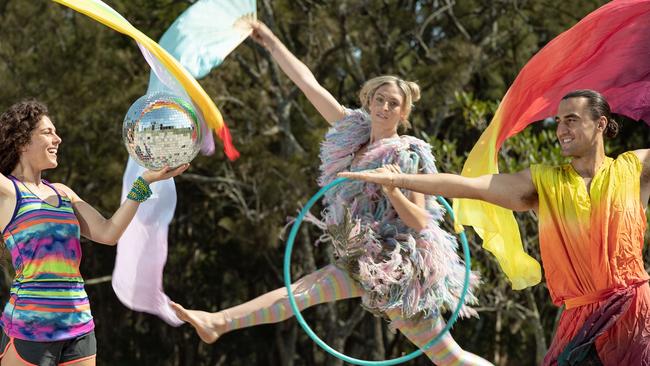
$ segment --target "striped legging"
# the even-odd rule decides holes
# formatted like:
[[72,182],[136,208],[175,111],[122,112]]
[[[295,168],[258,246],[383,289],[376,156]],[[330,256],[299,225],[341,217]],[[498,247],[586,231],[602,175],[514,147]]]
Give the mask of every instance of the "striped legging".
[[[332,264],[302,278],[293,284],[292,288],[297,305],[301,310],[317,304],[362,296],[362,290],[355,281],[345,272]],[[227,331],[258,325],[278,322],[293,316],[286,289],[283,287],[270,292],[248,302],[222,311],[227,324]],[[493,365],[487,361],[471,353],[464,351],[454,340],[448,332],[443,338],[424,353],[437,365]],[[443,321],[437,319],[431,320],[412,321],[403,318],[398,309],[391,311],[387,314],[395,326],[413,343],[419,347],[423,347],[444,328]]]

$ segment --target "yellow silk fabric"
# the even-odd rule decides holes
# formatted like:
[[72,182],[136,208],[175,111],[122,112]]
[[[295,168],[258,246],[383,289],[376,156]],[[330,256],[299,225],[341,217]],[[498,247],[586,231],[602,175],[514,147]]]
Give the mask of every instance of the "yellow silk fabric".
[[66,6],[95,20],[115,30],[132,38],[148,51],[174,76],[190,97],[202,114],[207,125],[216,131],[220,131],[224,125],[223,118],[220,112],[211,99],[198,83],[179,62],[158,44],[133,26],[117,12],[99,0],[53,0],[53,1]]
[[[511,282],[513,289],[518,290],[537,284],[541,281],[541,265],[524,251],[518,227],[512,212],[506,209],[483,201],[464,199],[455,199],[453,208],[456,215],[457,231],[461,225],[471,225],[483,240],[483,247],[489,251],[495,256],[503,271]],[[496,142],[500,125],[500,108],[492,121],[470,153],[462,171],[462,176],[475,177],[490,174],[498,174],[498,168],[496,158]]]

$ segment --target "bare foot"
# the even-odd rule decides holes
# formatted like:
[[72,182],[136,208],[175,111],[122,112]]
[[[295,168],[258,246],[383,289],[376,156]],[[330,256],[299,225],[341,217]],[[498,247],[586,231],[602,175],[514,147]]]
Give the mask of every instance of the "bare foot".
[[209,344],[214,343],[219,337],[225,333],[226,329],[226,323],[222,313],[211,313],[203,311],[193,310],[189,310],[174,302],[169,302],[172,308],[180,319],[191,324],[195,329],[202,341]]

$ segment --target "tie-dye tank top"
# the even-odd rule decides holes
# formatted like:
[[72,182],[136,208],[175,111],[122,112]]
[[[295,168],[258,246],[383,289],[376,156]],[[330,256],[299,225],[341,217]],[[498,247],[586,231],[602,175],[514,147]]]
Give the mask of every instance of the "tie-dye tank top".
[[56,341],[74,338],[89,332],[95,328],[87,295],[79,269],[81,259],[80,228],[69,199],[60,195],[54,187],[44,181],[58,196],[58,205],[54,206],[45,202],[31,192],[16,178],[10,177],[16,189],[17,202],[12,218],[2,234],[6,246],[10,252],[16,275],[10,291],[10,298],[4,309],[0,322],[6,334],[19,339],[34,341]]

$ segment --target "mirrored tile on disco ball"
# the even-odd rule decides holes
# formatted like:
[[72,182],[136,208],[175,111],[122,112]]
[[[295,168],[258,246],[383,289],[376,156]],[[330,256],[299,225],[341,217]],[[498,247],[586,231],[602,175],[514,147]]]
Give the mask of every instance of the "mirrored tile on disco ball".
[[149,169],[157,170],[166,166],[175,167],[189,162],[198,154],[202,139],[200,123],[192,105],[179,97],[166,93],[157,93],[140,97],[129,109],[123,123],[123,140],[130,155],[137,163]]

